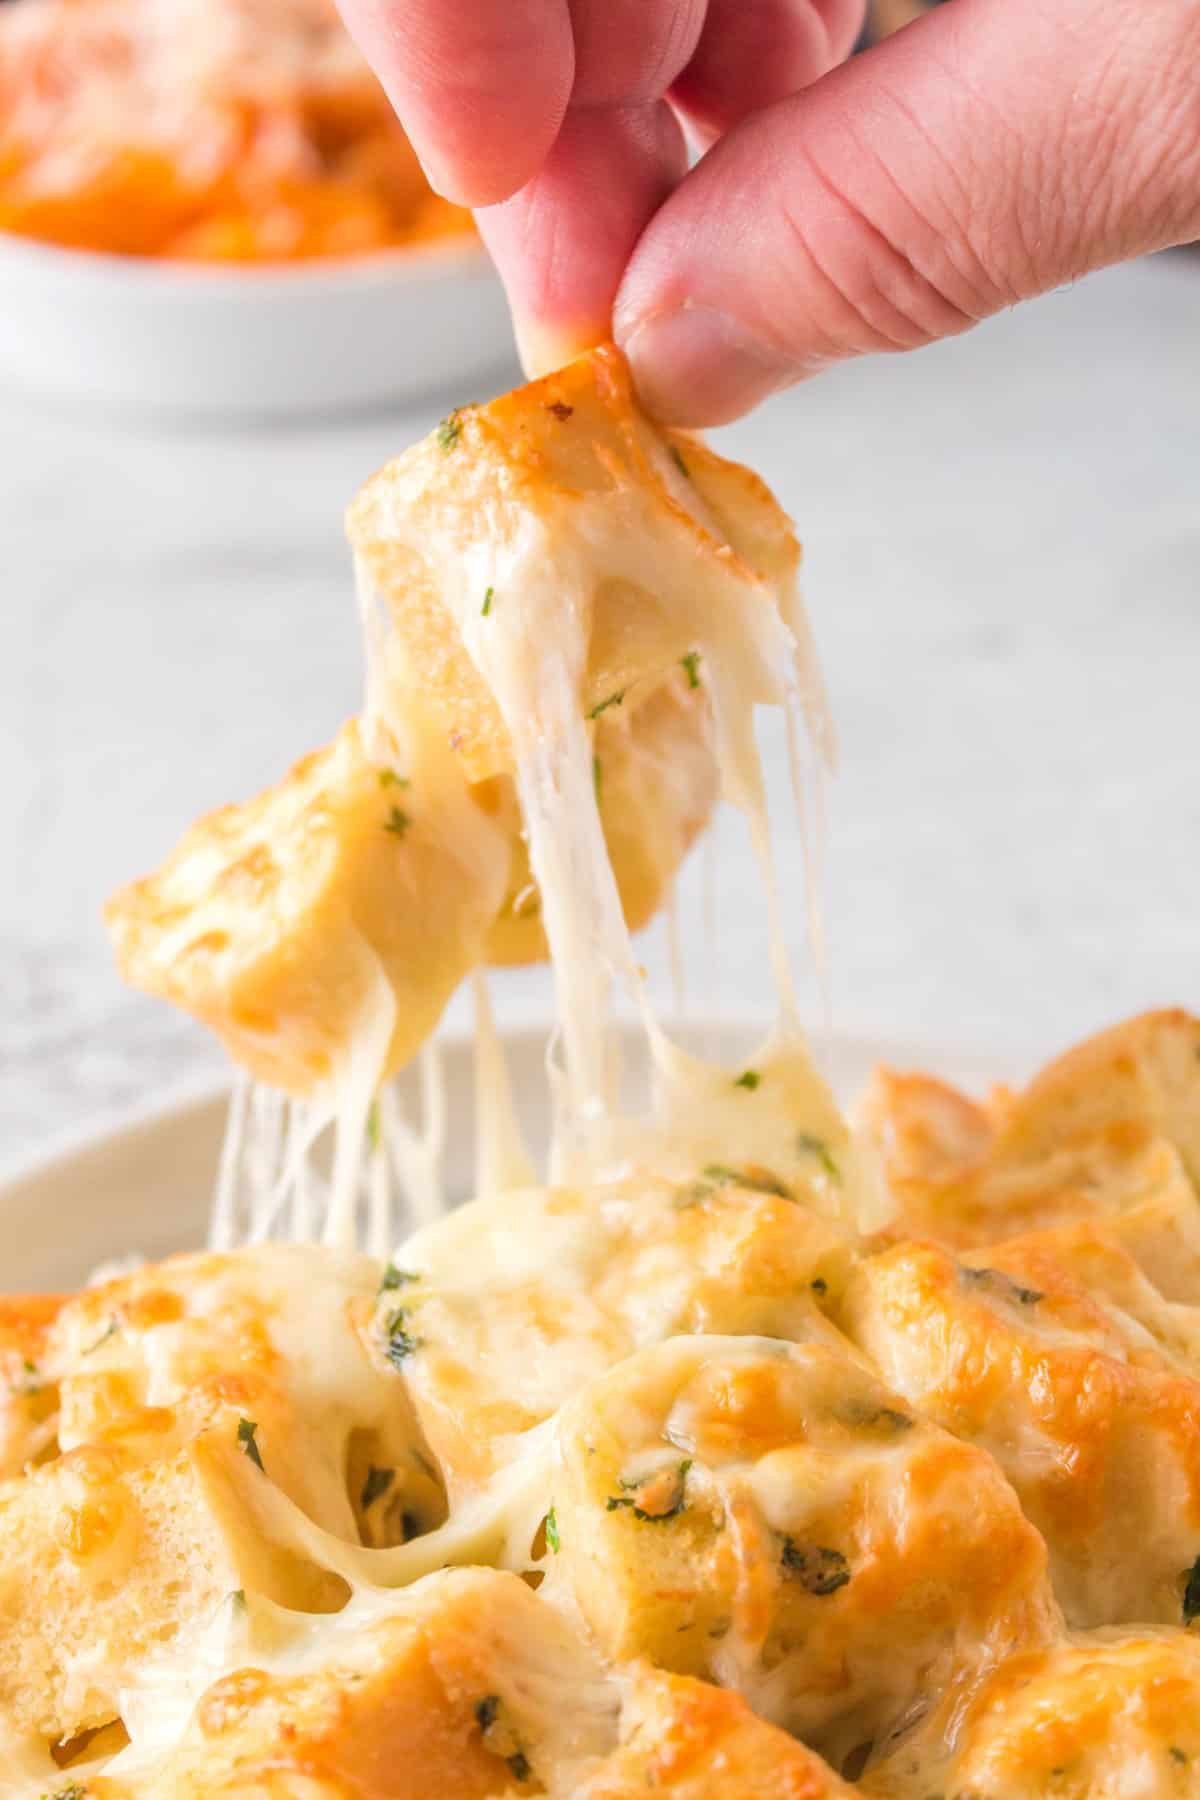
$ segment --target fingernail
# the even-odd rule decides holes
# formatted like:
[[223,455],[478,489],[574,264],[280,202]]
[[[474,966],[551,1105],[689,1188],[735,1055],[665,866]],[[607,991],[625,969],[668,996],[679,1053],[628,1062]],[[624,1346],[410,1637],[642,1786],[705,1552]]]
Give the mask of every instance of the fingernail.
[[737,417],[771,393],[797,379],[801,371],[778,350],[750,332],[741,322],[720,309],[688,304],[649,316],[618,337],[631,365],[641,399],[652,415],[681,426],[717,425]]

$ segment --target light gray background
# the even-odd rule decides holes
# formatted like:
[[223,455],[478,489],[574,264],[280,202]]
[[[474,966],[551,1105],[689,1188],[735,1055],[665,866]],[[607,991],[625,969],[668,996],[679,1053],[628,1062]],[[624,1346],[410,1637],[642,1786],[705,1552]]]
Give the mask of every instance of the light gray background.
[[[838,369],[718,436],[720,447],[759,466],[796,518],[807,549],[806,588],[843,738],[843,770],[830,795],[829,892],[832,1015],[839,1028],[938,1047],[1002,1046],[1006,1055],[1046,1052],[1128,1010],[1171,1001],[1200,1005],[1197,910],[1200,881],[1200,258],[1180,255],[1109,273],[926,353]],[[171,431],[91,416],[0,392],[0,769],[0,1159],[10,1162],[223,1068],[220,1052],[197,1027],[118,985],[98,916],[110,888],[154,864],[198,811],[254,790],[333,729],[357,704],[360,667],[340,510],[363,478],[446,409],[289,429]],[[698,900],[683,909],[696,1011],[765,1014],[770,999],[760,911],[738,821],[726,823],[715,853],[716,959],[699,942]],[[545,979],[523,973],[503,978],[500,1009],[510,1022],[547,1016]],[[784,815],[783,873],[802,961],[799,845]]]

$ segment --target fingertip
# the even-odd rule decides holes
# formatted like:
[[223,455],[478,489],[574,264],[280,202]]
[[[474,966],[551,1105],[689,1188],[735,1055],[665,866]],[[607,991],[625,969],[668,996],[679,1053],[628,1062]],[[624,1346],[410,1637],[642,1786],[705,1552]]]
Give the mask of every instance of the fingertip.
[[806,372],[724,310],[686,303],[633,321],[618,321],[616,337],[629,362],[639,395],[648,412],[665,423],[690,428],[720,425],[736,419],[774,392],[798,380]]

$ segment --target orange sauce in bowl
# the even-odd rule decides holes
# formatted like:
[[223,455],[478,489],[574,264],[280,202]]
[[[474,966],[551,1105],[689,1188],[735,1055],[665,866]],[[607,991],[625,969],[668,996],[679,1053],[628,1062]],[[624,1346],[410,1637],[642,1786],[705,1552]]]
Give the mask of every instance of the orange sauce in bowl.
[[433,194],[388,101],[342,27],[331,0],[16,0],[0,8],[0,230],[72,248],[135,256],[229,263],[344,257],[472,233],[470,214]]

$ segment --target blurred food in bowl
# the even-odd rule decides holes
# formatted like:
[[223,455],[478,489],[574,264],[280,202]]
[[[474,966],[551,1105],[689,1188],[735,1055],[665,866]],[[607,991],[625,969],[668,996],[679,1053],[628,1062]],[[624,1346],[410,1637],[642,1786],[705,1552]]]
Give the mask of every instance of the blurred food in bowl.
[[433,194],[384,94],[343,27],[331,0],[17,0],[0,8],[0,230],[62,246],[134,256],[230,263],[355,256],[382,248],[456,237],[474,230],[469,214]]

